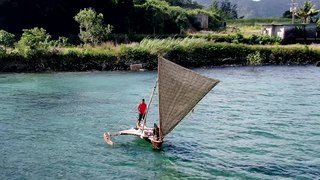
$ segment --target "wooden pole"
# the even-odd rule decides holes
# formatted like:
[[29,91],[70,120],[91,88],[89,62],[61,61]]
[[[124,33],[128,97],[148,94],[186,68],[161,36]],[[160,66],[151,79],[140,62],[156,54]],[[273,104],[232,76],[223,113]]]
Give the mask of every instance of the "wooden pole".
[[148,103],[147,110],[144,117],[143,122],[143,127],[142,131],[144,131],[144,128],[146,124],[147,115],[150,107],[150,105],[152,101],[154,94],[154,93],[156,89],[158,80],[157,79],[153,89]]

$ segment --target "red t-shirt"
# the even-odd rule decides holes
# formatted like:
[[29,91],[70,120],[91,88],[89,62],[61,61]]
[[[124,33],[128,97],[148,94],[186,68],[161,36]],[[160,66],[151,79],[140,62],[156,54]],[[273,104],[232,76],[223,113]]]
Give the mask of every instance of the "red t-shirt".
[[140,103],[138,107],[138,109],[141,114],[145,113],[145,112],[147,108],[147,107],[146,103]]

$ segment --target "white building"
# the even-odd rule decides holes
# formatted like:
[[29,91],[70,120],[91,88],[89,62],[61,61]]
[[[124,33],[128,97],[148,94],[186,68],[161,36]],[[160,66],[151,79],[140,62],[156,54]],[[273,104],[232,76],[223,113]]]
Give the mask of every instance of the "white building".
[[262,34],[265,35],[273,36],[277,36],[284,40],[285,41],[313,41],[320,40],[320,38],[316,38],[318,37],[317,32],[317,25],[315,24],[272,24],[270,25],[263,25],[262,28]]

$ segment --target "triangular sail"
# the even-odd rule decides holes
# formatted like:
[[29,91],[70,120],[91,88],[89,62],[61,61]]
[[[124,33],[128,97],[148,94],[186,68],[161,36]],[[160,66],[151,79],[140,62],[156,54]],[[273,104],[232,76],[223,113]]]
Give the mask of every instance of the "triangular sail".
[[163,58],[159,56],[158,61],[158,80],[159,102],[160,133],[161,137],[163,137],[172,131],[175,127],[194,107],[198,102],[220,81],[209,78],[203,76],[195,72],[178,65]]

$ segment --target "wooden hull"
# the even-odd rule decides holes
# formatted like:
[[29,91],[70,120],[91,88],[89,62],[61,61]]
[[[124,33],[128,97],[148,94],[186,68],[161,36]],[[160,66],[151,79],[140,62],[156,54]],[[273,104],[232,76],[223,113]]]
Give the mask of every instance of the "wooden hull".
[[151,141],[152,146],[156,149],[160,149],[162,145],[163,141]]

